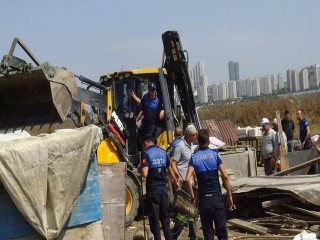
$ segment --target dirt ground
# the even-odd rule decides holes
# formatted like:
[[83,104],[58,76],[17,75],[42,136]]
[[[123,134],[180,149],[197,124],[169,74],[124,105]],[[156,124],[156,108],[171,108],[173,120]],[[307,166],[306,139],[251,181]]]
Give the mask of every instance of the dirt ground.
[[[143,223],[142,219],[140,220],[134,221],[131,225],[126,228],[125,233],[125,240],[132,240],[135,236],[139,236],[137,235],[143,236]],[[245,232],[241,232],[236,228],[232,226],[228,225],[228,229],[229,239],[231,240],[236,239],[240,237],[247,237],[251,236],[253,237],[256,235],[250,235],[249,233]],[[198,239],[203,239],[203,235],[201,227],[201,223],[199,220],[196,224],[197,228],[197,235]],[[183,240],[188,239],[189,239],[188,232],[188,227],[185,227],[181,234],[180,233],[179,239]],[[263,167],[258,167],[258,176],[264,175],[264,172]],[[149,218],[145,217],[145,224],[148,229],[148,219]],[[174,225],[174,223],[172,220],[171,223],[171,229]],[[137,238],[140,239],[144,239],[142,238]]]
[[[134,221],[130,226],[126,228],[125,233],[125,240],[130,240],[134,239],[135,234],[137,237],[138,235],[143,236],[143,222],[144,221],[140,220],[138,221]],[[235,228],[229,225],[228,224],[228,229],[229,239],[231,240],[236,239],[240,237],[250,236],[254,236],[256,235],[251,235],[245,232],[240,232]],[[196,221],[197,231],[197,238],[200,240],[200,239],[204,239],[201,227],[201,223],[199,220],[197,223]],[[189,239],[188,232],[188,227],[185,227],[185,228],[182,232],[179,237],[179,239],[184,240]],[[149,224],[147,218],[145,218],[145,222],[147,229]],[[174,224],[172,220],[171,224],[171,228],[172,228]],[[144,238],[140,238],[138,239],[142,239]]]

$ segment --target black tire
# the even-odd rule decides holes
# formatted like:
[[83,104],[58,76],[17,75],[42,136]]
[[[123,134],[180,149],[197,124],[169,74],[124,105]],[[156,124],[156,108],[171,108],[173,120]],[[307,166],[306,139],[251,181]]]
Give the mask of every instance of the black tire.
[[139,189],[135,182],[131,177],[127,175],[126,180],[126,226],[130,225],[134,220],[138,213],[139,203],[139,195],[140,197]]

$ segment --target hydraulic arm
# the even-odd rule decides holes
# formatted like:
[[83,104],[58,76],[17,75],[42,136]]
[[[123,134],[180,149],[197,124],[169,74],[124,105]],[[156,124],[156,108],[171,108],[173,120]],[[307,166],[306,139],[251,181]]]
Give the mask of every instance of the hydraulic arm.
[[162,34],[162,38],[164,47],[164,58],[163,67],[165,67],[172,81],[168,81],[168,87],[172,97],[171,102],[173,105],[174,101],[174,86],[176,87],[178,95],[179,95],[182,108],[187,122],[190,123],[194,123],[199,130],[201,127],[194,100],[192,88],[188,70],[188,63],[184,53],[187,52],[183,50],[182,46],[178,32],[174,31],[168,31]]

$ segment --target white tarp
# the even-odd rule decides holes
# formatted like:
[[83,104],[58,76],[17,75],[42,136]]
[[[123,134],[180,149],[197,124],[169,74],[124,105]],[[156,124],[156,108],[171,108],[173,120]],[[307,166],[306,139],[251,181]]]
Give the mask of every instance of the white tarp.
[[54,133],[7,141],[0,141],[0,180],[6,189],[16,206],[25,218],[41,235],[47,239],[53,239],[57,237],[64,225],[80,192],[87,170],[88,164],[91,157],[94,153],[102,139],[101,129],[93,125],[84,128],[60,131]]

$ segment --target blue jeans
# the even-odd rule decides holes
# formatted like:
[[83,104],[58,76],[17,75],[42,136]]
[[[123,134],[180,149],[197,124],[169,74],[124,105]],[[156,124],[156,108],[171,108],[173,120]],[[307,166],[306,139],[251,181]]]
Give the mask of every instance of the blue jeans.
[[214,234],[213,221],[215,228],[216,234],[219,240],[227,240],[228,236],[226,224],[226,213],[223,201],[219,194],[214,194],[213,196],[207,197],[206,196],[200,197],[199,206],[201,221],[203,234],[205,240],[214,240]]

